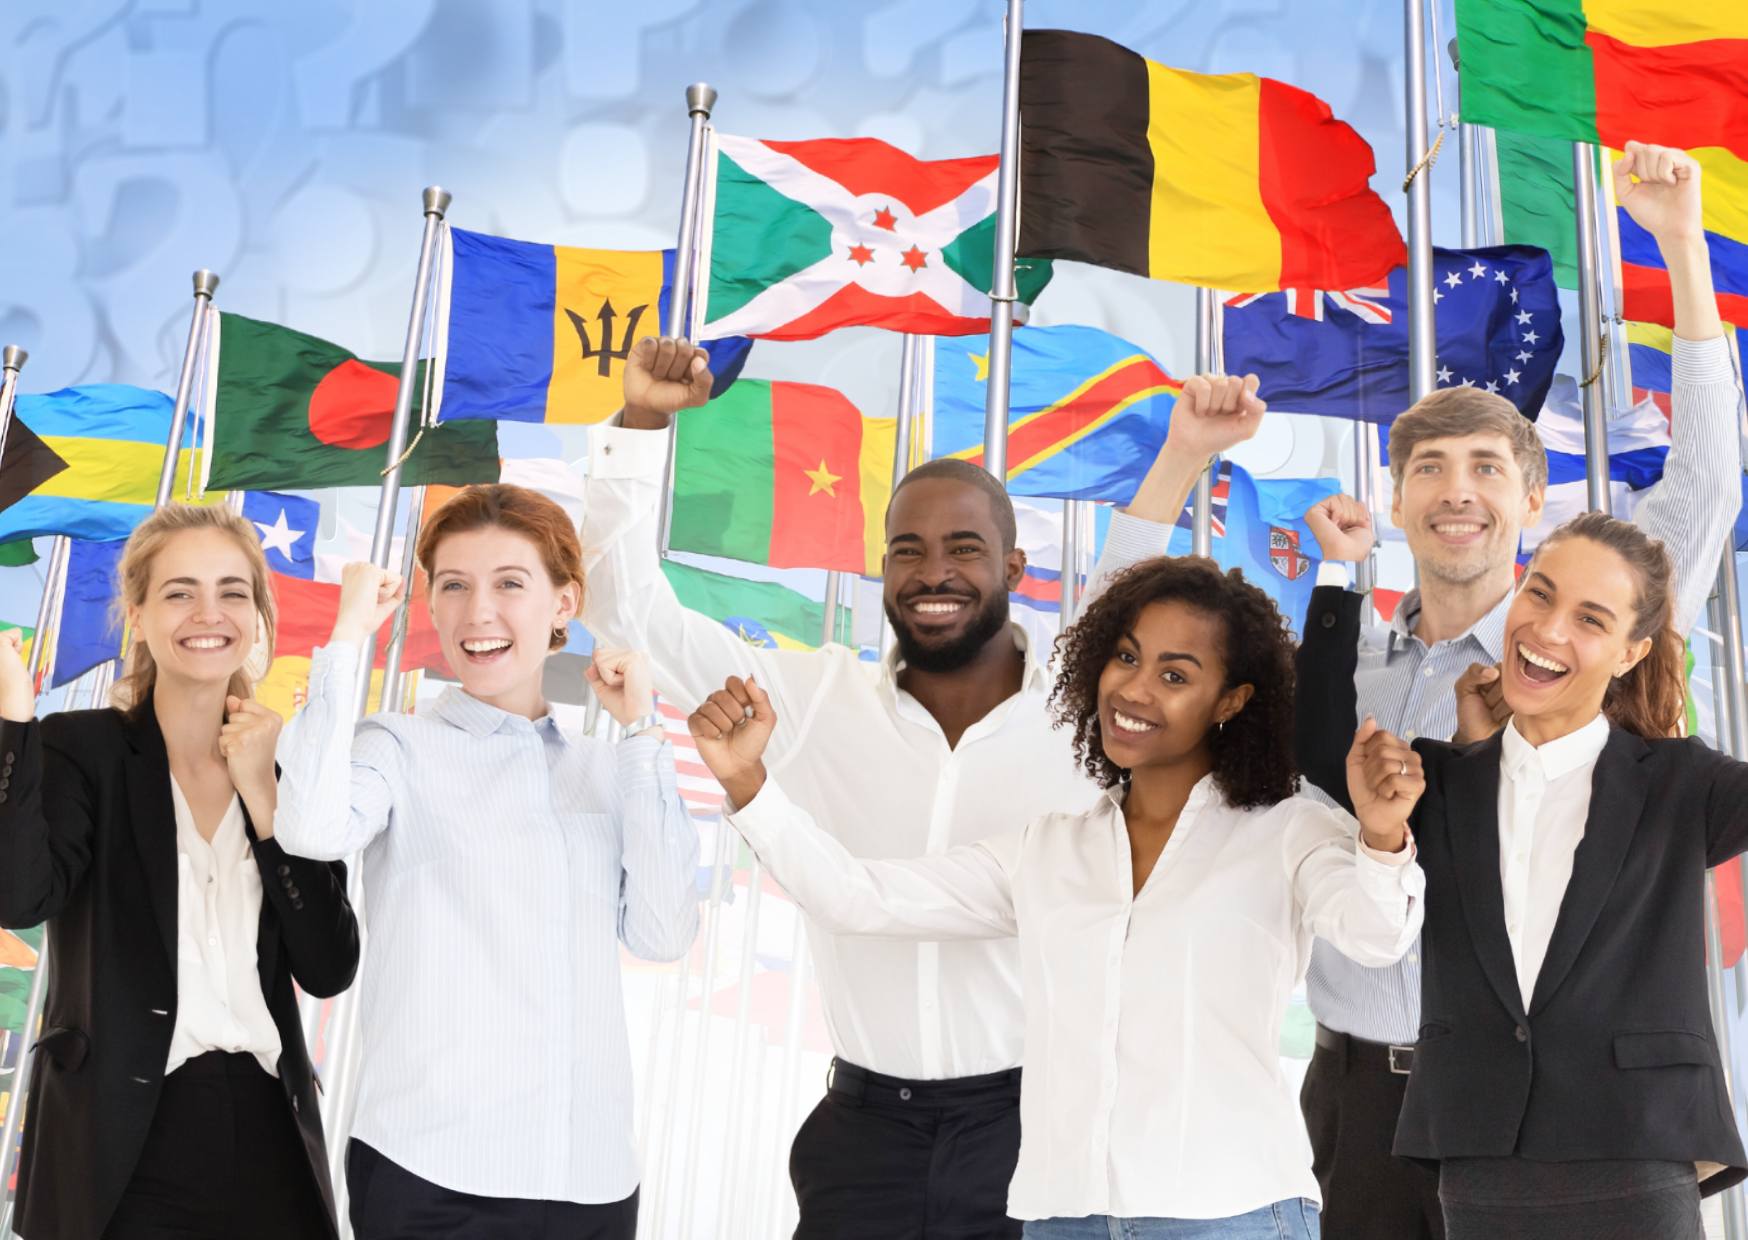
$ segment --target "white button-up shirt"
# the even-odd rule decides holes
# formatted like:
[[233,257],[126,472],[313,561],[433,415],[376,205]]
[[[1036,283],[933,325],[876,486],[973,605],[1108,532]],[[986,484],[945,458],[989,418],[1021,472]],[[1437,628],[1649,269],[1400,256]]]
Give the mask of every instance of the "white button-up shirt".
[[234,795],[210,842],[201,836],[184,793],[172,775],[171,784],[178,853],[177,1008],[165,1074],[208,1051],[252,1053],[266,1072],[277,1077],[282,1043],[261,989],[257,950],[263,895],[260,871],[247,838],[241,801]]
[[594,1203],[622,1200],[637,1186],[631,1065],[621,986],[619,944],[647,960],[674,960],[689,948],[698,925],[697,833],[676,792],[671,746],[652,736],[607,743],[556,723],[509,714],[451,687],[425,715],[379,714],[353,724],[358,647],[337,642],[314,652],[307,703],[279,739],[281,779],[274,834],[288,853],[332,862],[362,851],[367,940],[361,985],[362,1062],[353,1136],[424,1180],[473,1195]]
[[1283,1012],[1308,960],[1313,934],[1328,938],[1358,959],[1380,965],[1398,959],[1420,930],[1424,877],[1406,849],[1392,857],[1356,847],[1353,819],[1301,796],[1255,811],[1232,809],[1207,777],[1197,784],[1142,889],[1136,895],[1120,789],[1104,794],[1085,812],[1045,814],[1018,833],[912,860],[861,861],[815,825],[771,776],[751,804],[729,816],[773,874],[815,919],[835,934],[958,940],[1018,938],[1026,1001],[1021,1150],[1007,1209],[1017,1219],[1086,1216],[1224,1218],[1292,1197],[1319,1198],[1304,1123],[1281,1068],[1278,1047]]
[[1601,714],[1580,729],[1537,747],[1524,739],[1512,720],[1503,731],[1498,807],[1500,871],[1505,919],[1523,1002],[1527,1010],[1554,930],[1559,910],[1572,874],[1576,849],[1584,836],[1591,799],[1594,767],[1610,735],[1607,720]]

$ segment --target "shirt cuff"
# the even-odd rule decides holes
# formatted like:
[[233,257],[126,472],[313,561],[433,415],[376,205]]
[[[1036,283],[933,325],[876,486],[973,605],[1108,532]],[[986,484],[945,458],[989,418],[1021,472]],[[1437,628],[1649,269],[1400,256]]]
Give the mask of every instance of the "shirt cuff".
[[351,641],[331,641],[325,645],[315,648],[312,655],[309,677],[313,694],[317,681],[339,677],[354,678],[361,656],[361,647]]
[[1356,840],[1359,853],[1383,865],[1393,868],[1404,866],[1415,857],[1416,846],[1411,831],[1405,831],[1405,847],[1395,852],[1386,852],[1375,849],[1366,844],[1362,832]]
[[660,482],[666,470],[669,433],[646,429],[629,429],[612,425],[597,425],[589,429],[590,454],[588,471],[590,478],[631,478]]
[[1319,566],[1314,583],[1317,587],[1334,586],[1345,590],[1350,587],[1351,579],[1346,562],[1324,560]]
[[1735,378],[1730,349],[1724,336],[1695,341],[1672,336],[1672,385],[1683,383],[1698,384],[1733,383]]
[[768,772],[765,781],[750,803],[738,808],[725,799],[723,810],[725,817],[747,840],[750,846],[772,838],[781,831],[781,821],[793,808],[793,804],[773,777]]
[[672,793],[675,787],[675,773],[673,752],[665,737],[656,735],[636,735],[621,739],[614,746],[621,791],[636,792],[657,789],[665,795]]
[[1174,525],[1135,516],[1121,509],[1112,512],[1106,538],[1103,556],[1112,562],[1126,565],[1146,559],[1167,555]]

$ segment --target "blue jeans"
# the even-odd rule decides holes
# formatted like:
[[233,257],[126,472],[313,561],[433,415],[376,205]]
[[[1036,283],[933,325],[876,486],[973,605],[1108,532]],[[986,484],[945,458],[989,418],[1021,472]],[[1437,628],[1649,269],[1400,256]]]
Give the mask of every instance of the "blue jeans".
[[1287,1199],[1242,1215],[1219,1219],[1117,1218],[1102,1216],[1031,1221],[1024,1223],[1023,1240],[1320,1240],[1319,1208],[1306,1198]]

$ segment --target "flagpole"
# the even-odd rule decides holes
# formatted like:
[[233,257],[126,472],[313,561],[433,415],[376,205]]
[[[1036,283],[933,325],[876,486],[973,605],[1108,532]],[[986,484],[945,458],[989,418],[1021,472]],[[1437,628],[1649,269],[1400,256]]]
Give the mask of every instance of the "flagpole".
[[1602,376],[1600,298],[1597,264],[1596,224],[1595,147],[1588,143],[1573,143],[1572,155],[1579,276],[1578,298],[1581,324],[1581,365],[1583,376],[1580,380],[1585,438],[1587,501],[1591,511],[1611,512],[1606,416],[1600,380]]
[[1064,500],[1062,507],[1062,529],[1059,568],[1059,632],[1065,632],[1073,623],[1076,609],[1081,559],[1080,537],[1081,529],[1081,501]]
[[1434,318],[1431,205],[1429,172],[1431,164],[1427,146],[1426,46],[1424,0],[1405,0],[1406,123],[1406,156],[1409,169],[1403,186],[1408,196],[1408,261],[1409,373],[1411,402],[1420,400],[1435,388],[1436,338]]
[[[688,85],[685,96],[689,119],[689,139],[685,164],[679,232],[676,243],[675,272],[665,332],[669,337],[686,338],[695,343],[692,310],[697,243],[704,176],[704,152],[708,124],[718,97],[717,91],[705,82]],[[678,416],[669,419],[666,466],[659,506],[659,554],[665,559],[669,549],[672,497],[675,476]]]
[[424,486],[412,488],[403,545],[401,575],[404,591],[402,600],[394,615],[390,638],[385,650],[385,662],[380,710],[398,709],[403,651],[409,624],[413,590],[411,585],[416,571],[416,547],[422,526]]
[[1480,246],[1478,179],[1480,157],[1478,128],[1461,119],[1461,75],[1458,39],[1454,37],[1448,41],[1448,54],[1457,76],[1456,90],[1458,110],[1460,212],[1460,235],[1463,248],[1468,249]]
[[[1211,289],[1197,287],[1195,299],[1195,370],[1198,375],[1215,374],[1221,368],[1216,355],[1219,317],[1218,303]],[[1192,554],[1203,558],[1212,557],[1211,533],[1212,478],[1218,466],[1218,458],[1212,457],[1197,479],[1193,493],[1192,516]]]
[[[920,337],[906,332],[902,337],[899,374],[894,460],[890,496],[895,494],[903,478],[909,471],[914,452],[915,435],[922,382],[918,360],[922,350]],[[884,656],[887,637],[887,620],[882,607],[878,621],[876,649]]]
[[16,399],[16,392],[19,374],[29,355],[25,349],[16,345],[6,345],[0,352],[0,454],[3,454],[5,441],[9,430]]
[[192,274],[194,306],[173,406],[170,429],[156,494],[155,507],[161,507],[170,502],[173,490],[175,472],[199,354],[206,306],[211,301],[220,281],[216,273],[201,268]]
[[989,363],[984,432],[984,461],[986,469],[1005,486],[1007,477],[1007,444],[1014,304],[1017,296],[1014,274],[1018,219],[1019,131],[1020,122],[1019,81],[1023,28],[1023,0],[1008,0],[1005,34],[1005,58],[1002,126],[991,298]]
[[830,643],[836,640],[837,616],[843,574],[837,570],[832,570],[827,573],[823,604],[822,646]]

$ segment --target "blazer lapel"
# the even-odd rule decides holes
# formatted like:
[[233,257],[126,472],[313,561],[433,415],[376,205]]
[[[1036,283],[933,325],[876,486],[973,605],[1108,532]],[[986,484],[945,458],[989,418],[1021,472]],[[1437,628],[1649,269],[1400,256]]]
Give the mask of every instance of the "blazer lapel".
[[1507,1010],[1518,1019],[1526,1019],[1504,914],[1498,843],[1498,803],[1502,742],[1499,733],[1452,760],[1447,767],[1444,803],[1458,884],[1462,894],[1462,912],[1483,970]]
[[167,753],[149,696],[129,726],[128,736],[133,749],[125,763],[129,816],[162,944],[169,960],[175,964],[178,889],[174,812]]
[[1589,935],[1617,879],[1634,836],[1649,790],[1642,760],[1650,750],[1641,738],[1617,728],[1611,728],[1608,740],[1596,764],[1593,775],[1591,799],[1583,837],[1575,852],[1572,874],[1562,900],[1544,961],[1536,979],[1531,1005],[1532,1015],[1546,1004],[1568,974]]

